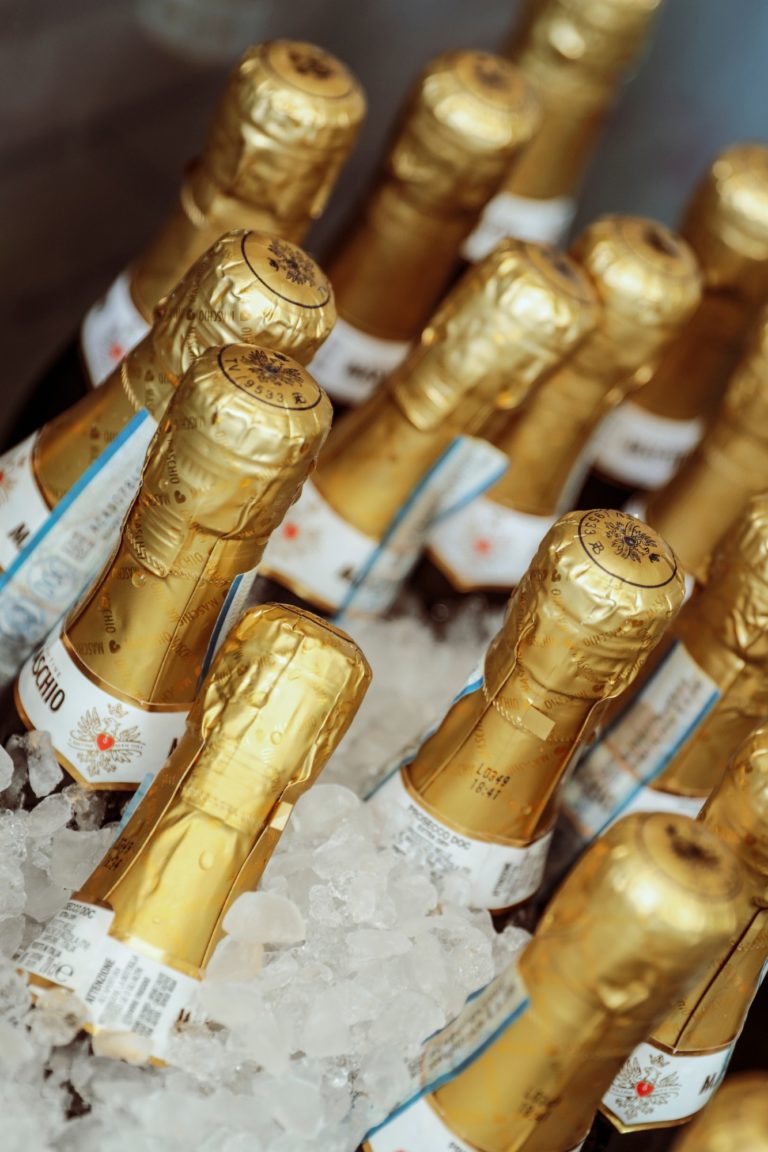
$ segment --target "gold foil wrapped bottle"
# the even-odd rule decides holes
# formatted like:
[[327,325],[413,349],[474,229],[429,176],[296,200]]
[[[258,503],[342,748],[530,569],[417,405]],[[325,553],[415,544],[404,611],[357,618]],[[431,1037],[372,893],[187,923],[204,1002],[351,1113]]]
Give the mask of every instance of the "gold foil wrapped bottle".
[[299,243],[313,220],[321,214],[359,130],[365,111],[365,99],[358,83],[345,66],[322,48],[298,41],[278,40],[250,47],[232,73],[221,98],[201,154],[186,170],[177,204],[153,240],[130,267],[118,277],[101,300],[87,313],[79,336],[39,382],[26,403],[6,443],[14,444],[70,406],[93,385],[106,380],[126,353],[148,332],[155,308],[197,260],[223,233],[242,228],[259,230]]
[[514,62],[532,86],[542,106],[542,122],[533,140],[483,214],[482,221],[464,248],[466,259],[474,261],[484,256],[503,236],[515,236],[536,241],[561,243],[575,214],[575,196],[604,119],[613,104],[621,80],[642,51],[661,0],[545,0],[531,5],[510,53]]
[[[314,476],[267,551],[261,571],[273,581],[325,612],[382,613],[394,602],[402,583],[418,557],[431,519],[490,483],[505,465],[502,453],[473,436],[497,406],[520,405],[539,380],[591,329],[596,319],[596,301],[586,276],[566,257],[552,249],[511,241],[501,245],[456,286],[422,334],[420,342],[377,394],[338,422]],[[265,599],[286,594],[265,587]]]
[[682,603],[684,587],[674,556],[661,539],[623,512],[597,511],[565,515],[549,530],[510,602],[502,628],[489,647],[482,671],[472,676],[435,732],[381,784],[370,800],[380,818],[388,824],[395,848],[442,873],[457,870],[469,877],[471,904],[497,911],[520,903],[535,894],[542,877],[554,821],[558,788],[582,740],[607,700],[620,695],[632,681]]
[[549,906],[534,935],[505,981],[510,990],[509,1009],[500,1029],[456,1075],[396,1116],[364,1145],[370,1152],[414,1148],[427,1152],[576,1152],[587,1134],[600,1097],[630,1050],[649,1032],[677,998],[690,991],[714,955],[732,936],[746,899],[741,871],[732,853],[704,827],[680,815],[645,814],[621,822],[579,862]]
[[718,413],[698,446],[671,480],[639,507],[640,514],[657,528],[675,548],[687,573],[699,583],[706,582],[710,559],[717,542],[742,513],[750,498],[768,489],[768,309],[764,309],[743,356],[730,381]]
[[729,1077],[701,1116],[697,1117],[691,1125],[686,1127],[673,1146],[674,1152],[746,1152],[768,1152],[768,1074],[763,1072],[740,1073]]
[[526,81],[507,61],[484,52],[464,51],[443,54],[427,66],[412,91],[380,177],[363,204],[358,219],[328,268],[336,294],[340,320],[330,340],[311,367],[335,403],[356,405],[368,397],[379,382],[400,363],[434,309],[452,278],[461,244],[474,225],[483,206],[496,189],[513,157],[532,135],[538,121],[538,106]]
[[204,349],[236,341],[284,352],[305,363],[332,329],[336,313],[330,284],[315,262],[293,243],[259,232],[233,232],[220,239],[196,264],[156,311],[154,327],[103,385],[0,460],[0,677],[13,676],[23,661],[105,563],[138,484],[148,444],[179,379]]
[[[114,1054],[162,1058],[177,1018],[190,1008],[195,988],[221,935],[227,912],[239,895],[255,888],[301,794],[311,786],[347,731],[370,681],[370,670],[360,650],[345,634],[312,615],[278,604],[249,610],[230,633],[198,695],[177,746],[104,859],[62,912],[17,957],[41,997],[44,989],[61,985],[71,988],[90,1009],[90,1031],[120,1033]],[[79,936],[79,946],[53,964],[46,942],[55,937],[63,950]]]
[[313,465],[328,430],[332,413],[326,396],[302,366],[285,355],[243,344],[205,351],[185,375],[150,445],[138,493],[124,523],[120,542],[99,578],[66,621],[23,666],[15,687],[17,709],[27,727],[49,730],[61,766],[87,787],[113,789],[135,787],[147,773],[157,771],[181,732],[195,695],[215,626],[234,579],[258,565],[269,535],[280,522]]
[[428,557],[453,590],[510,589],[518,583],[545,532],[558,516],[570,508],[583,479],[589,439],[606,412],[647,379],[663,350],[692,314],[701,297],[701,279],[696,260],[686,243],[658,223],[636,217],[608,216],[594,223],[580,236],[570,253],[590,276],[601,305],[599,324],[564,364],[543,383],[520,414],[510,416],[506,424],[493,434],[493,442],[508,455],[508,469],[496,484],[455,516],[437,525],[430,537]]
[[631,810],[675,810],[695,815],[719,781],[731,754],[768,711],[768,496],[754,497],[735,526],[722,540],[713,558],[708,585],[694,592],[633,690],[618,702],[605,719],[603,732],[569,781],[564,792],[564,809],[580,840],[589,840],[620,816]]
[[679,230],[697,256],[705,279],[702,306],[664,355],[650,382],[609,417],[600,432],[593,474],[580,499],[581,506],[624,504],[633,493],[656,490],[664,485],[701,438],[723,394],[724,385],[742,349],[743,342],[768,294],[768,146],[760,144],[736,145],[718,156],[692,197]]
[[621,1132],[683,1123],[706,1105],[722,1080],[753,999],[761,983],[768,960],[768,726],[762,724],[740,747],[699,817],[700,822],[723,841],[740,860],[750,896],[733,937],[716,954],[696,985],[677,1001],[665,1019],[657,1025],[649,1039],[637,1047],[603,1098],[602,1110]]

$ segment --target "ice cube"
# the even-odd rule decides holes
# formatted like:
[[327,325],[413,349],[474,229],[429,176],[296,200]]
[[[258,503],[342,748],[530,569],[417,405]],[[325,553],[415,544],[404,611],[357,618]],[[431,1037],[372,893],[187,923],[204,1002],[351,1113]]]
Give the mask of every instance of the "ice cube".
[[62,888],[75,890],[80,887],[91,874],[109,847],[112,839],[111,829],[102,829],[95,831],[78,831],[64,827],[55,832],[52,843],[50,862],[50,871],[51,879]]
[[63,772],[56,758],[54,751],[50,734],[44,731],[32,730],[23,738],[27,754],[30,786],[37,797],[44,797],[51,793],[63,778]]
[[349,1030],[343,1015],[343,1004],[330,990],[322,997],[315,1000],[304,1021],[302,1032],[302,1047],[308,1056],[320,1058],[341,1055],[349,1051],[350,1045]]
[[68,799],[62,793],[46,796],[29,812],[28,827],[28,836],[37,838],[50,837],[59,829],[65,826],[71,818],[71,807]]
[[258,891],[241,894],[227,912],[223,921],[224,930],[237,940],[247,943],[290,944],[302,941],[305,937],[305,924],[299,908],[293,901],[273,893]]
[[242,942],[229,935],[223,938],[218,944],[206,969],[205,979],[209,981],[215,980],[234,981],[253,979],[263,966],[264,949],[261,943]]
[[14,761],[8,752],[0,746],[0,791],[7,789],[11,783],[14,771]]
[[408,953],[412,947],[412,942],[404,933],[394,930],[359,929],[347,934],[346,941],[350,962],[355,967],[374,961],[379,961]]
[[152,1043],[151,1038],[127,1031],[116,1031],[104,1030],[95,1033],[92,1038],[93,1051],[96,1056],[102,1056],[124,1061],[129,1064],[138,1065],[147,1064],[152,1053]]
[[292,818],[292,826],[298,839],[309,842],[320,841],[328,836],[346,819],[360,808],[361,801],[350,789],[338,785],[318,784],[303,795],[296,805]]

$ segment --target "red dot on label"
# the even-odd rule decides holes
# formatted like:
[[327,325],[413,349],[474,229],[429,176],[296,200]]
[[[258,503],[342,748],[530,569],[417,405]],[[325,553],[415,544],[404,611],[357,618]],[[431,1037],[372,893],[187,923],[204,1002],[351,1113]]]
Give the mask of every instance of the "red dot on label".
[[119,343],[113,343],[109,349],[109,356],[114,360],[122,360],[124,353],[124,349]]
[[485,538],[479,538],[472,543],[475,551],[481,554],[486,554],[490,553],[492,549],[492,545],[491,541]]
[[646,1097],[653,1093],[654,1089],[654,1084],[644,1080],[637,1083],[635,1089],[637,1094],[642,1097]]
[[96,737],[96,743],[98,748],[102,751],[107,751],[112,748],[115,742],[114,736],[101,732]]
[[297,525],[288,521],[283,527],[283,535],[288,539],[295,539],[299,534],[299,529]]

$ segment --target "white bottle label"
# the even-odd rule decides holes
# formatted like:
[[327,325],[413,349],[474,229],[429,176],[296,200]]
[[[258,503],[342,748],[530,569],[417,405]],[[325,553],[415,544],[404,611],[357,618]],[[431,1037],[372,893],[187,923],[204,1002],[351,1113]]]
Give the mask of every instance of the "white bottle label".
[[440,568],[449,574],[457,587],[466,590],[481,588],[511,588],[517,585],[527,569],[543,537],[556,520],[556,516],[536,516],[513,510],[482,495],[454,515],[435,524],[428,536],[428,546]]
[[597,837],[620,817],[637,811],[675,811],[696,817],[706,798],[679,796],[653,788],[653,783],[717,703],[720,694],[717,685],[696,663],[681,643],[676,643],[628,707],[589,750],[563,788],[562,808],[584,841]]
[[574,218],[576,210],[575,201],[569,197],[561,197],[548,200],[536,200],[518,196],[508,192],[500,192],[486,206],[479,222],[464,244],[462,254],[467,261],[474,263],[484,258],[501,240],[510,237],[541,243],[559,245],[564,239]]
[[390,607],[419,556],[430,527],[437,516],[452,514],[454,508],[497,480],[506,457],[486,441],[469,437],[459,437],[451,444],[397,512],[379,542],[350,525],[331,508],[311,482],[305,483],[301,496],[267,546],[260,571],[292,585],[327,611],[380,615]]
[[126,354],[139,343],[149,330],[150,326],[138,310],[131,297],[129,272],[124,270],[117,278],[104,295],[86,314],[81,327],[81,346],[84,359],[93,387],[100,385],[120,363]]
[[368,1138],[363,1146],[371,1152],[477,1152],[474,1148],[466,1144],[447,1128],[439,1116],[424,1098],[419,1098],[412,1104],[388,1120],[385,1125]]
[[386,826],[391,837],[391,845],[396,851],[428,868],[433,875],[444,875],[459,872],[467,876],[471,884],[471,906],[496,911],[524,901],[536,892],[541,883],[552,832],[523,847],[477,839],[452,829],[426,810],[406,787],[402,771],[398,769],[374,792],[369,801],[376,815]]
[[356,406],[368,398],[378,386],[403,360],[411,347],[411,342],[381,339],[364,333],[339,317],[330,335],[318,351],[309,366],[309,370],[333,400]]
[[[183,732],[187,715],[186,710],[148,711],[113,696],[90,680],[77,666],[59,637],[55,634],[23,665],[17,684],[19,700],[31,727],[50,732],[57,756],[72,775],[87,786],[109,788],[138,785],[147,773],[158,771]],[[116,642],[104,640],[105,647]]]
[[[122,521],[138,487],[147,449],[157,426],[146,411],[141,411],[89,468],[52,512],[46,508],[20,552],[0,575],[0,683],[10,680],[26,658],[47,635],[106,563],[116,543]],[[4,518],[4,509],[0,506],[0,524]]]
[[151,1041],[151,1056],[162,1059],[173,1027],[193,1002],[199,984],[195,979],[130,948],[108,934],[114,915],[114,911],[71,899],[49,922],[37,938],[18,952],[14,958],[17,964],[29,972],[71,990],[88,1009],[94,1031],[131,1032]]
[[50,510],[38,486],[33,469],[32,458],[38,433],[34,433],[20,444],[0,457],[0,569],[7,570],[30,539],[50,515]]
[[603,1106],[628,1127],[675,1123],[689,1118],[706,1105],[724,1078],[734,1045],[713,1052],[701,1053],[670,1053],[651,1043],[642,1043],[634,1051],[603,1098]]
[[651,490],[662,487],[677,470],[684,458],[696,447],[704,432],[704,421],[699,418],[688,420],[674,420],[651,413],[628,399],[607,416],[596,433],[594,463],[600,471],[626,485]]

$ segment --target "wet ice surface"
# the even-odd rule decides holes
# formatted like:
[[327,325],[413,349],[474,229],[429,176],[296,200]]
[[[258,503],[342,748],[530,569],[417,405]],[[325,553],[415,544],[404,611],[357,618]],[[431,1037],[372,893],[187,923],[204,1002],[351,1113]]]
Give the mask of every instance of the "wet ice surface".
[[[302,799],[256,893],[239,898],[227,915],[228,936],[215,954],[200,990],[200,1003],[213,1026],[190,1024],[172,1041],[173,1068],[140,1067],[94,1055],[82,1031],[79,1003],[65,992],[36,1009],[9,959],[22,939],[29,940],[91,871],[110,840],[111,829],[98,830],[100,802],[75,787],[47,795],[57,782],[44,740],[34,740],[32,789],[43,797],[31,812],[0,810],[0,1147],[6,1152],[136,1152],[189,1152],[353,1152],[370,1126],[382,1119],[408,1088],[406,1062],[423,1040],[458,1012],[468,995],[506,965],[522,939],[515,930],[496,936],[487,915],[463,909],[461,880],[451,879],[439,889],[379,842],[371,814],[360,800],[384,765],[442,711],[480,657],[493,627],[475,617],[460,623],[449,643],[439,643],[425,626],[408,616],[389,622],[350,625],[374,668],[374,683],[352,730],[319,783]],[[8,803],[22,795],[25,748],[17,745],[12,754],[18,770],[9,788],[10,764],[0,752],[1,799]]]

